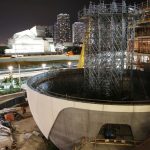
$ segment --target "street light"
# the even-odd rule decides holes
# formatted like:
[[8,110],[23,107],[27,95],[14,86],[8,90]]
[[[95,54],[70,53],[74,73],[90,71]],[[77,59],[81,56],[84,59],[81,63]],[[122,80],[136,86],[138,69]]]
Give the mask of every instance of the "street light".
[[71,67],[72,62],[70,61],[66,64],[68,64],[68,68],[72,68]]
[[44,70],[46,68],[46,64],[42,64],[42,69]]
[[20,64],[18,64],[18,68],[19,78],[19,86],[21,86],[21,77],[20,68]]
[[13,66],[8,66],[8,70],[10,71],[9,77],[11,82],[11,86],[12,84],[13,77],[12,76]]
[[8,70],[9,70],[11,74],[13,70],[13,66],[8,66]]

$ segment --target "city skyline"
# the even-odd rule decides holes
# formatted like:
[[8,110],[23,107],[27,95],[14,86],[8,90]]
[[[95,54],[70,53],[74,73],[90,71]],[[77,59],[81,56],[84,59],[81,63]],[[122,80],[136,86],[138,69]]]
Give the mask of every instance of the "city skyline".
[[[61,13],[66,13],[70,14],[71,24],[76,21],[77,21],[77,12],[85,6],[88,6],[90,0],[80,0],[80,2],[73,1],[67,0],[63,0],[63,3],[58,0],[53,1],[45,0],[12,0],[14,1],[9,0],[5,0],[0,3],[1,8],[0,19],[1,19],[0,26],[0,43],[7,43],[8,38],[11,38],[12,35],[17,32],[28,29],[35,25],[53,25],[55,22],[58,14]],[[98,0],[93,0],[92,2],[98,3],[100,1]],[[107,3],[111,1],[105,0],[106,4]],[[139,0],[135,2],[138,4]]]

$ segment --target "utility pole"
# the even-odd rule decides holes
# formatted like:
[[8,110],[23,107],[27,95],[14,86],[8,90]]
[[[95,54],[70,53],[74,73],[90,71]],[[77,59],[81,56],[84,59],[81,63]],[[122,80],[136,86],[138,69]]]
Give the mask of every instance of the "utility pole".
[[21,77],[20,68],[20,64],[18,62],[18,67],[19,79],[19,86],[21,86]]

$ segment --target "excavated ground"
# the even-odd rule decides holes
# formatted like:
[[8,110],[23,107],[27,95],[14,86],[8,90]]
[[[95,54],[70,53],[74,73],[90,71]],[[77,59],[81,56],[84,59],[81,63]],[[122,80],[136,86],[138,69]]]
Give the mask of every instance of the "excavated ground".
[[25,109],[28,111],[22,116],[26,119],[23,119],[19,121],[15,121],[14,120],[13,125],[15,129],[15,130],[13,134],[14,136],[15,141],[16,139],[16,146],[18,150],[47,150],[47,146],[43,138],[41,133],[40,132],[40,131],[37,126],[30,112],[29,108]]
[[4,136],[0,136],[0,150],[6,150],[8,147],[8,150],[48,150],[48,145],[47,141],[43,136],[42,134],[38,128],[31,114],[29,107],[26,107],[26,111],[24,114],[22,110],[23,110],[22,107],[17,107],[14,109],[18,111],[16,112],[21,115],[19,116],[23,116],[19,120],[17,119],[11,122],[12,127],[12,131],[10,135]]

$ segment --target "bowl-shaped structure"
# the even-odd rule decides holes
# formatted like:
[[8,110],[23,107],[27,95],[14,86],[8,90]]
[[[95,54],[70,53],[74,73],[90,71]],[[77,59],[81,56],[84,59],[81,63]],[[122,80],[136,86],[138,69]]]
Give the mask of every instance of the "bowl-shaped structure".
[[[40,129],[46,138],[48,138],[59,148],[63,150],[69,150],[76,143],[80,141],[82,137],[96,138],[95,137],[105,138],[106,134],[102,134],[102,128],[108,124],[118,125],[120,126],[125,125],[131,128],[131,133],[121,133],[119,138],[126,140],[138,140],[142,141],[149,137],[150,131],[150,101],[147,94],[146,99],[143,95],[142,92],[138,94],[139,99],[125,100],[116,101],[112,100],[108,100],[92,99],[93,95],[88,100],[88,96],[91,95],[90,90],[88,94],[84,92],[83,71],[84,70],[74,69],[72,70],[55,70],[41,74],[40,74],[29,79],[27,83],[27,96],[32,113],[35,120]],[[148,82],[149,73],[145,74],[141,73],[141,76],[144,76],[143,81],[143,85],[144,83],[146,88]],[[134,82],[139,81],[136,75],[134,75]],[[142,88],[137,84],[137,88]],[[143,96],[143,99],[140,98]]]

